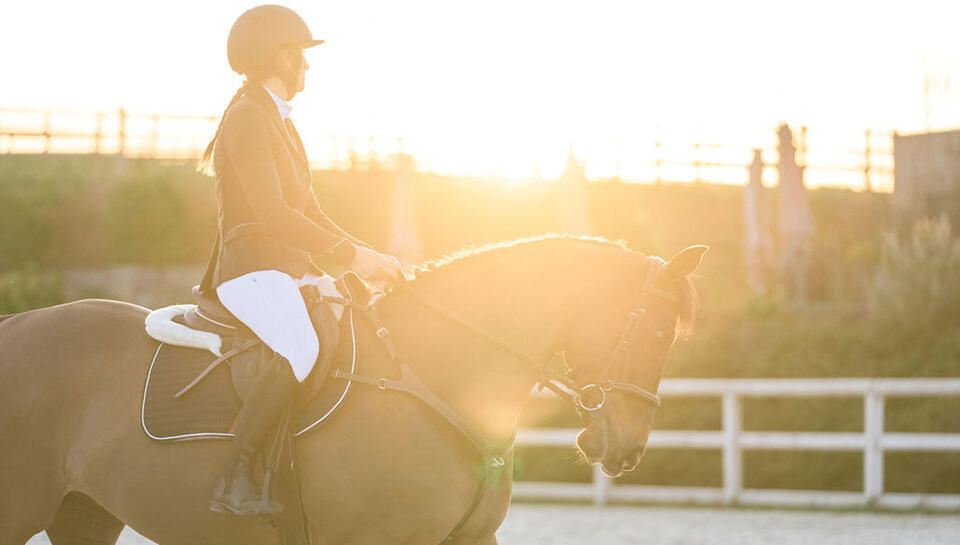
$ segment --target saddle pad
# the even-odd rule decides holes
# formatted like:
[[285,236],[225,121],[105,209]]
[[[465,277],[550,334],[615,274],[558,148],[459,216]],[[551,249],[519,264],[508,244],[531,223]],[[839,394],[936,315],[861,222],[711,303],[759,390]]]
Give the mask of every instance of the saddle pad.
[[[234,437],[231,429],[242,403],[236,393],[228,362],[222,363],[188,392],[179,398],[173,396],[198,375],[214,359],[209,351],[160,343],[150,363],[144,389],[141,411],[142,428],[150,438],[163,441],[175,441]],[[296,405],[300,407],[293,416],[291,428],[296,436],[306,433],[334,414],[344,401],[351,387],[350,381],[328,378],[310,400]],[[328,372],[338,369],[343,372],[356,372],[355,330],[352,311],[348,311],[341,325],[348,328],[350,341],[340,343]],[[300,386],[309,388],[310,377]]]

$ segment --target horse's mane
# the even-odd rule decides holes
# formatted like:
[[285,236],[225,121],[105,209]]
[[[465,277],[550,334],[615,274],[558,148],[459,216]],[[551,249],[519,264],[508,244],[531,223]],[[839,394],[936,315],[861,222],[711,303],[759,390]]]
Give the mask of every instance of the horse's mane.
[[[582,242],[616,248],[639,255],[639,253],[629,249],[623,240],[611,240],[604,237],[549,233],[541,235],[518,238],[511,240],[468,246],[424,262],[413,268],[413,276],[409,280],[426,277],[432,273],[477,257],[484,256],[496,251],[549,241],[563,241]],[[695,318],[699,305],[699,299],[694,282],[688,277],[680,278],[680,309],[677,333],[684,336],[689,335],[692,331]]]
[[622,240],[614,241],[601,237],[551,233],[541,235],[518,238],[511,240],[474,245],[469,245],[417,265],[414,269],[414,278],[424,275],[446,266],[458,263],[468,258],[484,255],[493,251],[515,247],[533,243],[548,241],[580,241],[615,247],[625,250],[630,251]]

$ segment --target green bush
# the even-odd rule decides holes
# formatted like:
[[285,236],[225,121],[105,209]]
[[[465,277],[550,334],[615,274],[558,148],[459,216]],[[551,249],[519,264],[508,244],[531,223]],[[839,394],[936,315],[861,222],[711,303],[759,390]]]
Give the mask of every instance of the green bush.
[[21,312],[35,308],[63,303],[65,299],[64,289],[61,276],[55,272],[43,271],[36,267],[30,267],[25,269],[0,274],[0,314],[9,314]]
[[[890,195],[833,189],[811,190],[810,205],[818,228],[811,245],[810,296],[817,302],[802,307],[788,303],[781,292],[753,298],[743,275],[741,187],[707,184],[633,184],[609,180],[587,183],[586,196],[595,234],[624,241],[634,249],[668,258],[687,245],[704,242],[712,247],[697,275],[703,306],[694,335],[674,347],[666,373],[672,377],[737,377],[960,376],[960,251],[946,219],[920,224],[908,241],[877,235],[889,226]],[[64,292],[60,275],[41,271],[133,263],[149,266],[205,263],[215,234],[216,204],[212,179],[194,174],[193,164],[110,157],[0,156],[0,314],[63,302]],[[516,187],[485,180],[416,173],[416,221],[425,259],[469,245],[558,230],[561,218],[556,184],[546,181]],[[388,239],[393,172],[376,169],[314,172],[314,188],[325,211],[351,233],[383,250]],[[759,487],[797,486],[833,489],[857,490],[861,484],[858,456],[798,453],[750,453],[746,470],[747,484]],[[860,400],[777,400],[745,401],[744,424],[748,429],[790,431],[857,431],[862,421]],[[623,481],[711,486],[719,484],[719,451],[683,452],[651,449],[639,472]],[[889,400],[888,430],[946,432],[958,430],[955,418],[960,399]],[[931,456],[921,473],[910,466],[916,458],[887,455],[890,490],[957,490],[956,463]],[[570,449],[519,449],[517,471],[524,479],[588,480],[590,472]],[[656,420],[659,429],[719,429],[719,400],[667,398]],[[524,414],[524,426],[576,427],[577,418],[566,404],[533,400]]]
[[906,327],[912,332],[927,330],[944,331],[960,327],[960,241],[952,235],[949,219],[945,215],[933,220],[922,220],[915,225],[908,240],[902,241],[892,234],[885,237],[881,265],[870,298],[871,307],[878,324],[886,330],[903,331]]

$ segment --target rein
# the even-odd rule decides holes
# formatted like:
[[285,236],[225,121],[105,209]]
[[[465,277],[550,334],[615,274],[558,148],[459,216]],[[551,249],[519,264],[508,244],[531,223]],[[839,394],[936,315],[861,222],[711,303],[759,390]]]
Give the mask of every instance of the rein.
[[[651,267],[647,274],[636,303],[629,313],[613,350],[604,366],[605,374],[604,379],[598,384],[592,383],[580,386],[573,380],[555,371],[500,336],[468,319],[421,291],[405,283],[400,283],[395,286],[412,294],[424,304],[432,308],[442,315],[458,323],[474,333],[500,346],[528,365],[538,370],[541,376],[538,387],[549,389],[557,395],[571,402],[577,409],[598,417],[601,412],[605,415],[609,408],[606,404],[606,393],[616,390],[636,396],[655,408],[660,408],[661,400],[659,395],[632,383],[612,380],[609,375],[612,367],[621,353],[626,354],[631,347],[636,328],[646,311],[644,307],[647,295],[653,295],[679,303],[679,298],[674,294],[653,287],[660,273],[666,264],[661,258],[648,257]],[[583,398],[592,391],[600,392],[600,399],[596,404],[588,405]]]
[[[405,290],[425,305],[476,334],[501,347],[540,373],[539,387],[548,389],[572,403],[581,415],[585,413],[598,420],[607,428],[608,407],[606,392],[619,391],[636,396],[655,408],[661,407],[660,395],[629,382],[613,380],[613,368],[620,356],[628,356],[642,318],[646,313],[645,304],[649,295],[664,298],[679,304],[679,298],[672,293],[653,287],[666,264],[661,258],[647,257],[650,266],[636,302],[628,314],[612,352],[605,362],[603,380],[580,386],[572,379],[557,372],[502,337],[466,318],[425,293],[405,283],[397,283],[395,287]],[[492,476],[507,464],[505,459],[512,454],[515,436],[507,444],[489,441],[457,412],[428,388],[406,364],[399,363],[401,374],[399,379],[366,376],[334,370],[332,376],[339,379],[353,381],[385,391],[391,390],[405,393],[417,398],[435,410],[469,440],[483,457],[483,477],[466,512],[441,543],[451,543],[470,519],[481,501]],[[389,331],[377,316],[376,308],[383,295],[371,297],[367,305],[354,307],[367,315],[376,330],[376,335],[393,361],[398,359]],[[585,403],[583,396],[599,391],[600,399],[594,404]],[[351,305],[350,300],[341,303]]]

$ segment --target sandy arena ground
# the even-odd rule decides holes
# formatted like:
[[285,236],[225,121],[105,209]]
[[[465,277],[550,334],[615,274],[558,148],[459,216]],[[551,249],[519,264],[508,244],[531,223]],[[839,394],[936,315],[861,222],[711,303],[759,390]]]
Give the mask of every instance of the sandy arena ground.
[[[960,516],[911,514],[781,511],[769,510],[731,510],[655,507],[614,507],[596,508],[577,506],[522,505],[514,505],[498,534],[500,545],[801,545],[955,545],[960,543]],[[149,541],[127,528],[120,538],[119,545],[152,545]],[[28,545],[49,545],[45,534],[40,534],[29,540]]]

